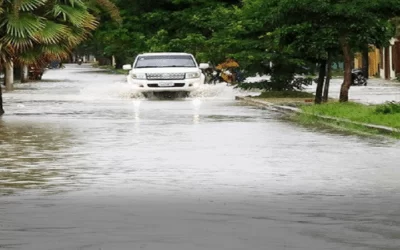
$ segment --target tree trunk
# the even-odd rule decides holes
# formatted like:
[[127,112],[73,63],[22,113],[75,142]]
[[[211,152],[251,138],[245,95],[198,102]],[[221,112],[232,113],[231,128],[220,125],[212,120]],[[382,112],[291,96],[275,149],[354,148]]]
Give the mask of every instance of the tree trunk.
[[326,71],[326,60],[322,60],[320,63],[319,70],[319,75],[317,84],[315,100],[315,104],[321,104],[322,102],[322,95],[324,82]]
[[10,63],[5,65],[5,80],[6,90],[9,91],[13,90],[14,76],[13,64],[12,62]]
[[21,65],[21,83],[25,83],[28,82],[28,66],[26,65]]
[[349,98],[348,95],[351,84],[351,78],[352,62],[351,49],[349,44],[343,36],[340,40],[344,58],[344,79],[342,85],[341,84],[340,96],[339,98],[340,102],[347,102]]
[[323,95],[323,99],[322,97],[323,102],[328,102],[329,94],[329,90],[330,82],[332,75],[332,52],[328,52],[327,69],[327,74],[324,86]]
[[0,84],[0,116],[4,114],[3,104],[2,93],[2,87]]
[[116,64],[116,60],[114,54],[112,57],[112,65],[115,69]]
[[122,69],[123,63],[122,57],[121,59],[119,56],[116,56],[115,59],[115,69]]

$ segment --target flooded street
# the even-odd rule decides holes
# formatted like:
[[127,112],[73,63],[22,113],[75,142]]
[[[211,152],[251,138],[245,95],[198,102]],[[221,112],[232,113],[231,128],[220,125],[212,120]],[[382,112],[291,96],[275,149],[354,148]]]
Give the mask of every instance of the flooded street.
[[15,91],[4,94],[6,114],[0,120],[0,249],[47,250],[125,250],[138,249],[161,250],[207,249],[274,250],[398,250],[400,245],[400,143],[391,139],[373,138],[335,134],[302,127],[280,119],[280,114],[243,105],[234,100],[235,95],[248,95],[223,85],[206,86],[188,98],[177,100],[148,100],[134,93],[126,83],[126,76],[96,72],[86,65],[67,65],[67,69],[48,70],[40,83],[18,84]]

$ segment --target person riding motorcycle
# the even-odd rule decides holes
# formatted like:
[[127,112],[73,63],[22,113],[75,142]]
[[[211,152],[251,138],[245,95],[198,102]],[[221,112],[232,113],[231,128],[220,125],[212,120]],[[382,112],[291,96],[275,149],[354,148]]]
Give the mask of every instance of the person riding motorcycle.
[[221,63],[216,66],[216,70],[219,71],[221,79],[229,84],[236,84],[239,79],[238,77],[240,72],[238,70],[239,66],[240,67],[239,63],[232,58],[230,58],[225,61],[226,62]]

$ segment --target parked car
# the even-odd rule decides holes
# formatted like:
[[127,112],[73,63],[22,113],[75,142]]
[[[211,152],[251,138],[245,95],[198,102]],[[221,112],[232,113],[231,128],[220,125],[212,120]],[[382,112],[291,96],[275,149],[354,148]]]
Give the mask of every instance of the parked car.
[[144,53],[137,56],[133,64],[122,65],[124,70],[129,70],[129,74],[127,76],[127,82],[133,85],[134,88],[143,93],[178,92],[189,93],[204,84],[205,80],[205,76],[202,71],[210,66],[206,63],[198,64],[192,54],[184,53]]
[[41,80],[44,73],[46,69],[44,67],[34,66],[36,65],[32,65],[28,67],[28,78],[31,80]]

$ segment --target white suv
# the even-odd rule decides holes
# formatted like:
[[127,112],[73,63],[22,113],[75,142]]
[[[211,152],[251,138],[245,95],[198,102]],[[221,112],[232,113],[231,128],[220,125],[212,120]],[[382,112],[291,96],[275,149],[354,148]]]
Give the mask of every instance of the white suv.
[[137,56],[132,66],[130,64],[122,66],[124,70],[130,70],[127,79],[128,83],[132,84],[138,91],[143,92],[191,92],[205,83],[205,77],[201,70],[210,67],[206,62],[198,65],[193,55],[186,53],[145,53]]

